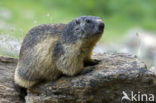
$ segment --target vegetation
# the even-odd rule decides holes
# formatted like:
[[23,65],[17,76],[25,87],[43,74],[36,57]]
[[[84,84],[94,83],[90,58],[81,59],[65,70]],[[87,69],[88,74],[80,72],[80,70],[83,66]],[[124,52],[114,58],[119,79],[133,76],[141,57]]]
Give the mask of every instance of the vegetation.
[[[86,15],[91,15],[98,16],[102,17],[106,25],[105,32],[101,41],[104,43],[105,42],[120,40],[129,29],[133,28],[138,27],[149,30],[155,31],[156,29],[156,19],[155,21],[156,15],[155,11],[156,9],[156,1],[154,0],[84,0],[32,0],[1,0],[0,3],[0,23],[2,22],[8,24],[8,26],[4,29],[0,29],[0,34],[8,34],[11,36],[22,40],[29,29],[30,29],[36,25],[48,23],[66,23],[79,16]],[[6,18],[8,17],[1,16],[1,13],[3,9],[4,9],[10,12],[10,17]],[[2,25],[1,23],[0,26]]]

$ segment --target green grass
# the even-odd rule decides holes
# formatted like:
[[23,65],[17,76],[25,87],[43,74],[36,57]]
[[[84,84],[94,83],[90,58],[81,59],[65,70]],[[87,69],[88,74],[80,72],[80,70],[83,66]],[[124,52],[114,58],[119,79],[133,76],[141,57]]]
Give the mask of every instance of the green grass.
[[[102,43],[112,42],[116,42],[122,40],[122,39],[125,35],[126,32],[132,28],[139,27],[143,27],[141,28],[146,29],[154,31],[156,30],[156,23],[155,18],[156,16],[154,12],[155,4],[154,6],[155,1],[150,1],[152,0],[147,1],[143,0],[144,1],[138,0],[137,2],[134,0],[130,1],[120,0],[120,2],[112,0],[109,1],[101,0],[94,1],[90,0],[86,0],[86,3],[82,0],[75,1],[73,0],[40,0],[1,0],[0,3],[0,7],[8,9],[11,13],[12,17],[9,19],[7,19],[0,17],[0,20],[2,20],[9,24],[9,28],[2,30],[0,28],[0,34],[9,34],[9,35],[22,40],[28,31],[33,27],[40,24],[55,23],[67,23],[73,19],[79,16],[86,15],[93,15],[102,17],[106,25],[105,28],[104,34],[101,40]],[[0,54],[5,54],[5,52],[1,52],[3,50],[0,50]],[[129,5],[126,4],[128,3]],[[11,29],[14,28],[16,29]]]
[[[87,12],[86,14],[84,13],[81,14],[80,12],[74,14],[73,12],[68,12],[69,9],[64,8],[60,7],[49,7],[41,2],[42,1],[37,2],[36,0],[10,0],[2,0],[0,4],[2,7],[6,8],[11,11],[12,15],[12,18],[8,20],[6,20],[9,24],[16,28],[17,29],[13,31],[9,29],[3,32],[9,33],[11,35],[17,38],[19,38],[23,39],[26,33],[33,27],[40,24],[53,23],[67,23],[74,18],[83,15],[87,15]],[[112,18],[110,19],[103,17],[103,19],[106,25],[105,32],[101,41],[106,42],[113,40],[116,40],[122,38],[122,37],[129,28],[130,27],[126,25],[130,23],[126,21],[122,23],[121,22],[119,26],[118,19],[121,17],[117,18]],[[30,12],[30,15],[27,17],[25,14],[27,13]],[[117,24],[116,22],[117,20]]]
[[[7,0],[9,1],[4,0],[0,2],[1,7],[2,7],[6,8],[11,11],[12,15],[12,18],[8,20],[5,21],[17,29],[15,31],[11,31],[9,27],[8,30],[2,32],[4,32],[9,33],[17,38],[21,38],[22,39],[28,31],[30,29],[35,26],[40,24],[55,23],[65,23],[74,18],[74,16],[66,13],[66,12],[58,10],[60,9],[54,10],[56,9],[51,10],[45,7],[45,5],[43,5],[40,3],[36,3],[35,1],[23,0]],[[30,13],[30,15],[26,15],[26,13]],[[67,18],[68,17],[70,18]]]

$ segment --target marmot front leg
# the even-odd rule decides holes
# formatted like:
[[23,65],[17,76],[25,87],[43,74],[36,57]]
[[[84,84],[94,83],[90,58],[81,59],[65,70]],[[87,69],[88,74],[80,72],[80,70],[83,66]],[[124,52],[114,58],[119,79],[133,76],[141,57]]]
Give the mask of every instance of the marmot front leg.
[[69,57],[66,61],[66,59],[60,60],[62,61],[57,62],[57,69],[60,71],[64,74],[70,76],[72,76],[80,73],[84,67],[83,64],[84,63],[79,61],[75,59],[73,59],[69,60]]
[[92,66],[97,65],[100,61],[101,60],[93,59],[86,59],[88,60],[84,60],[84,64],[85,68],[87,66]]

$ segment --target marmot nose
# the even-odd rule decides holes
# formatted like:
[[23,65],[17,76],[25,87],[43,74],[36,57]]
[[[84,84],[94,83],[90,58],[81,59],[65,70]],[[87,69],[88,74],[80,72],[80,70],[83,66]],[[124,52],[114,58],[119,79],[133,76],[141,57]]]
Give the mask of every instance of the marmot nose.
[[99,22],[99,30],[103,30],[104,28],[104,22],[100,21],[102,22]]

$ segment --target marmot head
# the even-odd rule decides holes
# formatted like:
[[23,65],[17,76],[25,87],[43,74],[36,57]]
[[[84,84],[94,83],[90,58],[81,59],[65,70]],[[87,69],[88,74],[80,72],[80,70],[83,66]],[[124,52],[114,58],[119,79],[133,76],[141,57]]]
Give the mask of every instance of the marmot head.
[[73,42],[79,40],[91,40],[93,37],[93,39],[97,39],[98,40],[101,36],[103,32],[104,28],[104,23],[100,17],[90,16],[83,16],[79,17],[73,20],[68,24],[67,25],[65,29],[64,30],[64,37],[66,42]]

